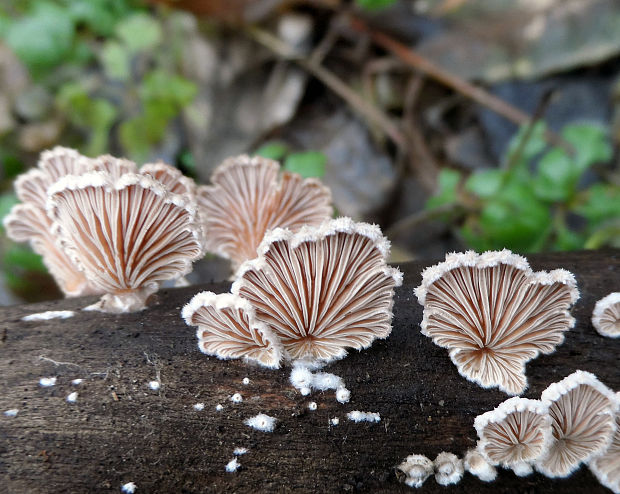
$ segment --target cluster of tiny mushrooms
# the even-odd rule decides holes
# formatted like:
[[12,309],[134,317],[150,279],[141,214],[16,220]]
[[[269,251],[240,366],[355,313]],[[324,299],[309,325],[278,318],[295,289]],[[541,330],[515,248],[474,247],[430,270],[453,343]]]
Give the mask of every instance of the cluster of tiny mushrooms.
[[[3,221],[8,235],[16,241],[29,241],[67,297],[98,294],[101,300],[85,309],[119,313],[142,310],[164,280],[182,281],[194,262],[210,252],[230,259],[234,270],[231,293],[198,292],[182,310],[186,324],[197,327],[198,346],[203,353],[223,359],[242,358],[274,369],[286,362],[292,365],[291,382],[306,395],[313,385],[319,389],[338,389],[341,403],[348,401],[348,391],[338,376],[310,372],[346,355],[348,349],[364,350],[376,339],[390,336],[394,289],[402,284],[402,272],[386,263],[391,246],[378,227],[344,218],[332,219],[331,192],[319,180],[280,170],[279,163],[265,158],[240,156],[228,159],[213,172],[210,186],[198,186],[177,169],[161,162],[138,167],[132,161],[106,156],[90,159],[73,150],[59,147],[43,153],[37,166],[17,179],[15,187],[20,202]],[[569,311],[579,296],[574,276],[569,271],[533,272],[525,258],[506,251],[451,253],[440,263],[425,270],[415,294],[424,309],[421,330],[437,345],[446,349],[461,375],[485,388],[496,387],[510,395],[520,395],[527,387],[525,364],[540,353],[551,354],[576,322]],[[548,387],[538,401],[514,396],[474,421],[479,443],[462,458],[442,451],[434,462],[422,455],[412,455],[396,468],[405,483],[418,488],[433,473],[440,484],[458,483],[465,469],[486,482],[496,478],[496,465],[511,469],[519,476],[536,470],[550,477],[565,477],[585,462],[604,485],[620,493],[620,397],[589,373],[578,371]],[[613,293],[596,303],[591,323],[602,336],[620,337],[620,293]]]

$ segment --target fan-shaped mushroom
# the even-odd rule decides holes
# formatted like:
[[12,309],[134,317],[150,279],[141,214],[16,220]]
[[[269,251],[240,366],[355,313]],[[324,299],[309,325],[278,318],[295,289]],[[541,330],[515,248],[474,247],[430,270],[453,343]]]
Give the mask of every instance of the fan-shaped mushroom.
[[614,415],[618,405],[613,392],[599,381],[593,374],[578,370],[561,381],[550,385],[541,395],[541,402],[548,407],[551,420],[552,434],[548,452],[536,463],[536,469],[550,477],[566,477],[579,467],[582,462],[586,462],[595,455],[605,450],[612,440],[616,427]]
[[233,283],[232,292],[250,301],[255,309],[257,320],[269,326],[282,343],[289,357],[293,359],[307,358],[325,362],[344,357],[348,348],[362,349],[368,347],[375,338],[385,338],[390,335],[394,287],[401,285],[402,273],[386,264],[386,257],[389,251],[389,242],[382,235],[378,227],[362,223],[355,223],[349,217],[326,221],[319,227],[304,227],[297,234],[285,229],[277,229],[268,234],[258,249],[259,257],[242,265],[238,273],[238,279]]
[[202,233],[196,222],[196,211],[185,197],[167,192],[161,183],[146,175],[127,173],[116,179],[106,172],[90,172],[78,177],[70,175],[61,179],[49,189],[48,214],[53,220],[52,233],[56,234],[62,247],[90,281],[106,293],[91,309],[115,312],[128,312],[142,309],[148,296],[157,290],[160,282],[184,275],[191,270],[191,263],[203,254]]
[[[617,410],[615,416],[616,430],[611,443],[604,452],[590,461],[589,465],[590,469],[597,478],[601,484],[610,489],[616,494],[620,494],[620,410]],[[616,401],[620,404],[620,392],[616,393]]]
[[37,167],[19,176],[15,183],[16,194],[22,203],[15,205],[4,220],[4,225],[9,237],[18,242],[29,242],[33,251],[42,256],[44,263],[60,288],[66,296],[78,296],[102,292],[87,280],[67,255],[57,246],[55,237],[50,230],[52,222],[45,210],[48,188],[60,178],[69,174],[80,174],[90,169],[91,161],[70,148],[57,147],[52,150],[43,152]]
[[256,250],[267,231],[280,226],[297,232],[303,225],[317,225],[332,216],[331,193],[319,180],[312,178],[303,179],[299,174],[284,172],[278,181],[279,163],[265,158],[242,155],[225,160],[214,172],[210,178],[213,185],[198,187],[198,202],[205,212],[205,234],[208,240],[207,249],[225,258],[231,259],[235,271],[243,261],[256,258]]
[[620,337],[620,292],[615,292],[608,295],[596,303],[592,317],[592,323],[597,332],[603,336],[615,338]]
[[514,397],[505,401],[493,410],[476,417],[474,425],[480,439],[477,449],[492,465],[499,465],[511,468],[518,474],[523,473],[527,474],[531,473],[531,464],[547,450],[551,432],[550,419],[546,408],[540,401]]
[[193,297],[187,305],[183,308],[182,315],[188,325],[198,326],[197,334],[200,349],[203,353],[216,356],[223,359],[232,358],[245,358],[256,361],[265,366],[273,368],[278,368],[282,355],[280,343],[265,324],[256,321],[254,315],[254,309],[248,301],[232,294],[221,294],[217,295],[211,292],[201,292]]
[[510,394],[520,394],[527,387],[524,364],[541,353],[551,353],[564,339],[563,333],[575,324],[568,310],[579,297],[574,276],[561,268],[550,272],[532,272],[525,258],[504,250],[499,252],[491,251],[479,255],[471,251],[446,255],[445,261],[424,271],[422,284],[415,291],[420,304],[425,305],[421,333],[432,338],[434,343],[447,349],[460,374],[486,388],[496,386]]

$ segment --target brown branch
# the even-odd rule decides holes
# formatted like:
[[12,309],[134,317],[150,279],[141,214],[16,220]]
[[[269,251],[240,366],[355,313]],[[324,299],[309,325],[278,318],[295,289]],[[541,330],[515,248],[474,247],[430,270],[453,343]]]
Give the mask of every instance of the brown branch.
[[254,26],[248,27],[247,31],[253,39],[283,59],[296,63],[322,82],[333,92],[342,98],[355,110],[370,121],[378,125],[387,136],[397,145],[401,147],[405,146],[405,139],[400,129],[387,115],[378,108],[366,101],[343,81],[323,66],[311,58],[306,58],[297,53],[275,36],[267,31]]
[[[440,67],[402,43],[387,35],[370,27],[360,19],[351,16],[350,21],[351,27],[358,32],[368,35],[375,43],[394,55],[411,67],[425,74],[448,87],[460,93],[520,126],[524,126],[530,124],[532,120],[531,116],[516,107],[497,97],[480,87],[475,86]],[[570,152],[570,148],[562,138],[555,133],[547,132],[545,137],[549,142]]]

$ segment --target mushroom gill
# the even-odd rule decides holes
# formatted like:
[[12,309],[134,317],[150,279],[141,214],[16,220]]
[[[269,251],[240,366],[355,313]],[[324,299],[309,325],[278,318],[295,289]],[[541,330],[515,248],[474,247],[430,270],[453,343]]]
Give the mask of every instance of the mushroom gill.
[[385,338],[390,335],[394,288],[402,283],[402,273],[386,264],[390,245],[377,226],[354,222],[348,218],[325,221],[320,227],[304,227],[297,233],[278,228],[266,236],[258,249],[259,257],[242,265],[231,291],[248,300],[255,309],[257,320],[269,326],[282,343],[289,358],[326,362],[346,356],[346,348],[362,349],[369,347],[375,338]]
[[244,358],[255,361],[262,365],[272,368],[278,368],[282,355],[281,347],[279,341],[267,326],[255,320],[253,308],[249,302],[233,294],[215,294],[211,292],[201,292],[194,296],[183,309],[182,315],[188,325],[197,326],[198,346],[203,353],[223,359],[236,358]]
[[552,433],[548,452],[536,463],[536,469],[550,477],[566,477],[579,467],[582,462],[586,462],[594,456],[604,451],[612,440],[616,427],[614,414],[617,408],[616,398],[611,390],[601,383],[593,374],[578,370],[561,381],[550,385],[541,395],[542,404],[548,407],[551,420]]
[[592,320],[593,326],[600,335],[615,338],[620,337],[620,292],[613,292],[597,302],[593,311]]
[[91,172],[80,176],[66,176],[50,187],[47,207],[49,216],[53,219],[52,232],[58,236],[60,244],[72,260],[92,283],[106,293],[91,309],[113,312],[130,312],[144,308],[146,299],[158,289],[160,282],[182,276],[190,271],[192,262],[202,255],[203,249],[201,228],[196,222],[196,210],[185,196],[169,193],[161,183],[146,175],[126,173],[117,178],[106,172]]
[[[615,415],[616,429],[612,440],[610,444],[604,452],[598,455],[589,462],[589,467],[592,472],[597,478],[601,484],[610,489],[616,494],[620,494],[620,410],[617,410]],[[620,391],[616,395],[616,400],[620,407]]]
[[419,303],[425,307],[421,326],[423,334],[431,338],[435,344],[448,349],[450,357],[461,375],[487,388],[495,386],[509,394],[520,394],[526,389],[527,382],[524,370],[525,363],[538,355],[552,353],[564,339],[563,333],[574,326],[575,321],[568,310],[579,297],[574,276],[561,268],[550,272],[532,272],[525,258],[504,250],[499,252],[491,251],[479,255],[472,251],[447,255],[445,261],[424,270],[422,284],[415,290]]
[[493,410],[476,417],[474,425],[480,439],[477,449],[492,465],[500,465],[504,467],[512,468],[516,471],[531,472],[529,465],[539,458],[547,450],[551,432],[550,419],[546,409],[540,401],[514,397],[505,401]]
[[279,227],[297,231],[304,225],[317,225],[332,216],[331,197],[330,191],[316,178],[303,178],[297,174],[285,171],[278,180],[279,163],[265,158],[242,155],[225,160],[213,173],[211,177],[212,185],[198,187],[198,201],[205,213],[205,234],[208,240],[207,250],[231,260],[235,271],[244,260],[255,258],[257,249],[267,231]]

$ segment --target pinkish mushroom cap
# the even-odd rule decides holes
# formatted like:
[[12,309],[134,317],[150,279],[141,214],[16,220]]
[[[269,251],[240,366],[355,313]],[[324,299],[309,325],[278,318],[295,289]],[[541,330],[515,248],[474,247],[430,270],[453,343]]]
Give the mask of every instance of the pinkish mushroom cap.
[[491,251],[479,255],[472,251],[447,255],[445,261],[424,270],[422,284],[415,290],[419,303],[425,306],[421,333],[432,338],[434,343],[447,349],[460,374],[486,388],[496,386],[510,394],[520,394],[526,389],[527,382],[524,370],[525,363],[538,355],[552,353],[564,339],[563,333],[574,326],[575,321],[569,313],[569,308],[579,297],[574,276],[566,270],[558,269],[548,272],[532,272],[525,258],[504,250],[499,252]]
[[160,282],[182,276],[191,271],[191,263],[202,255],[202,231],[195,221],[196,211],[183,196],[169,193],[159,182],[146,175],[127,173],[116,179],[106,172],[92,172],[79,176],[68,176],[61,179],[49,189],[48,214],[53,220],[52,232],[57,236],[61,247],[93,283],[107,294],[90,309],[114,312],[128,312],[142,309],[149,295],[157,291]]
[[310,178],[303,179],[300,175],[284,171],[278,180],[279,163],[265,158],[242,155],[225,160],[212,174],[211,181],[213,185],[200,187],[198,191],[198,200],[205,213],[205,234],[208,240],[207,249],[221,256],[232,260],[234,271],[238,268],[243,261],[256,258],[256,250],[267,231],[280,227],[296,231],[304,225],[317,225],[332,216],[331,193],[318,179]]
[[597,379],[593,374],[578,370],[561,381],[550,385],[542,394],[541,401],[548,407],[551,420],[552,433],[549,450],[536,464],[537,470],[550,477],[566,477],[578,468],[580,464],[603,452],[612,441],[616,426],[614,417],[618,404],[614,393]]
[[211,292],[201,292],[196,295],[183,307],[182,315],[187,324],[193,326],[198,326],[197,335],[199,341],[198,346],[203,353],[223,359],[236,358],[244,358],[255,361],[262,365],[272,368],[278,368],[282,355],[282,350],[280,342],[266,325],[255,320],[253,307],[247,300],[232,294],[221,294],[217,295]]
[[[617,410],[615,416],[616,430],[610,444],[604,452],[598,455],[589,462],[589,467],[592,472],[597,478],[601,484],[610,489],[616,494],[620,494],[620,410]],[[620,405],[620,391],[616,395],[616,400]]]
[[297,233],[278,228],[267,235],[258,249],[259,257],[242,265],[238,272],[238,278],[232,286],[232,292],[250,301],[256,311],[256,319],[269,326],[281,341],[290,358],[316,360],[325,362],[344,357],[348,348],[361,349],[369,347],[375,338],[385,338],[390,335],[394,288],[402,283],[402,273],[386,264],[386,257],[389,251],[389,243],[377,226],[354,222],[348,218],[325,221],[320,227],[304,227]]
[[615,292],[608,295],[596,303],[592,317],[592,323],[597,332],[603,336],[615,338],[620,337],[620,292]]
[[545,406],[540,401],[514,397],[505,401],[493,410],[476,417],[474,425],[480,439],[477,449],[491,464],[518,469],[523,466],[531,471],[530,465],[548,450],[551,434],[551,422]]

